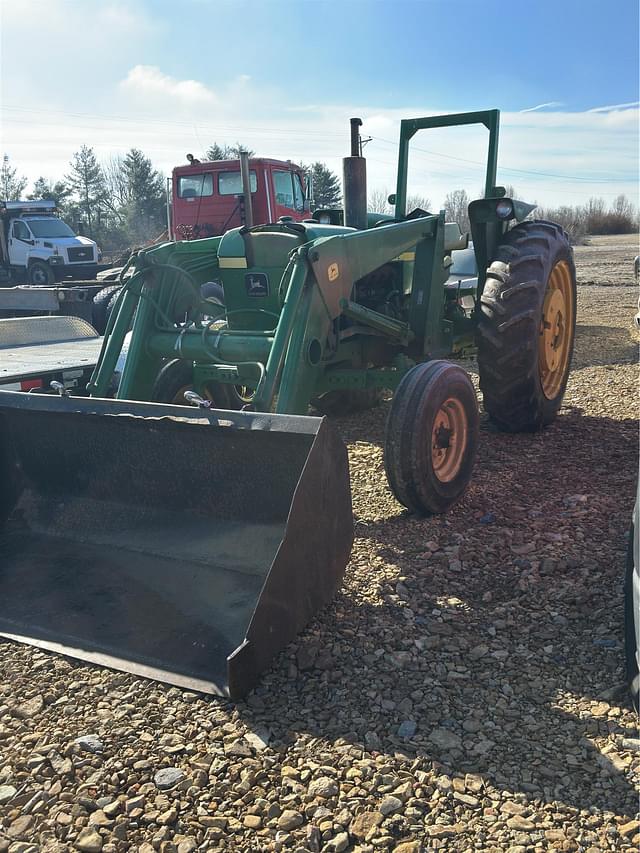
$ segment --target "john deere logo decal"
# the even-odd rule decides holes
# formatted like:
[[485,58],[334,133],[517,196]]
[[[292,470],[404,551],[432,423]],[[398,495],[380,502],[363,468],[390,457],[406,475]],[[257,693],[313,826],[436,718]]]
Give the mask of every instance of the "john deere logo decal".
[[251,273],[245,275],[245,284],[247,295],[251,297],[267,297],[269,294],[269,283],[268,276],[264,273]]

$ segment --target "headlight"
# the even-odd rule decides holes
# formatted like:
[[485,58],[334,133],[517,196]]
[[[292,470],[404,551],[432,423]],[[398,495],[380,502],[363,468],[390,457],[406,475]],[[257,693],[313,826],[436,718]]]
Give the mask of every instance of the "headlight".
[[497,202],[496,207],[496,214],[499,219],[505,220],[510,219],[513,215],[513,205],[511,201],[506,199],[504,199]]

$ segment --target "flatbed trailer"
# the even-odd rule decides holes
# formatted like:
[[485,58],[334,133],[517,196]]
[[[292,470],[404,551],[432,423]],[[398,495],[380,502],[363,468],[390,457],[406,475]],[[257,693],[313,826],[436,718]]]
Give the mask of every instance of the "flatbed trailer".
[[93,281],[89,282],[84,281],[54,286],[39,286],[23,285],[12,287],[0,287],[0,318],[7,318],[30,315],[49,315],[53,314],[79,317],[91,323],[93,311],[93,297],[105,286],[100,282]]
[[58,382],[66,390],[73,390],[73,394],[83,394],[92,372],[98,359],[103,339],[89,323],[75,316],[38,316],[6,319],[0,319],[0,390],[29,391],[45,393],[51,391],[51,382]]

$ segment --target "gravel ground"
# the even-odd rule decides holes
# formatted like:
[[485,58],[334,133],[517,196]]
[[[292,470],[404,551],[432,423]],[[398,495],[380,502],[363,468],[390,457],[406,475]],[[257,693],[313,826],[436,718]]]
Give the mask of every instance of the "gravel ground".
[[590,237],[587,244],[583,246],[578,246],[574,249],[580,285],[613,286],[635,286],[633,263],[634,257],[640,254],[640,246],[638,234],[630,235],[613,235]]
[[350,447],[357,537],[345,585],[334,602],[279,659],[247,702],[233,705],[6,642],[0,645],[0,853],[76,850],[187,853],[193,849],[331,851],[565,851],[633,850],[640,841],[637,796],[640,769],[636,723],[622,679],[622,581],[625,545],[637,474],[637,359],[632,322],[637,294],[630,287],[580,287],[576,355],[568,392],[558,422],[540,435],[505,435],[494,431],[484,417],[475,481],[456,510],[446,516],[416,521],[395,502],[384,481],[381,450],[388,403],[365,415],[336,421]]

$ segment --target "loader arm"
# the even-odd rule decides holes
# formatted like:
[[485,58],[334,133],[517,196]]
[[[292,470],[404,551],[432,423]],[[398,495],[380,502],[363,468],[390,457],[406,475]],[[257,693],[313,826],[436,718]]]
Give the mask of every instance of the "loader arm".
[[[265,372],[252,402],[256,410],[269,411],[278,388],[277,413],[305,413],[323,368],[323,362],[329,354],[327,348],[334,322],[343,314],[345,300],[350,298],[355,282],[407,251],[427,242],[431,243],[439,228],[441,217],[430,216],[365,231],[355,231],[316,240],[298,250],[282,313],[275,334]],[[379,322],[377,329],[393,338],[398,336],[398,324],[379,314]]]

